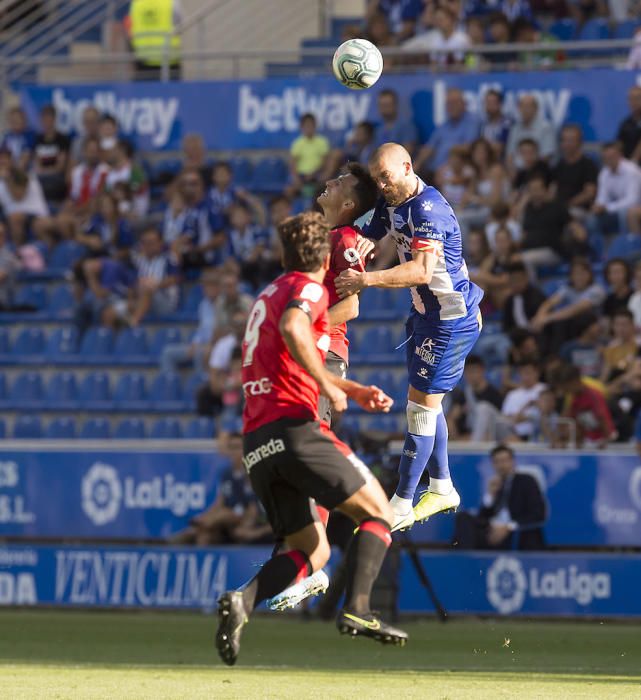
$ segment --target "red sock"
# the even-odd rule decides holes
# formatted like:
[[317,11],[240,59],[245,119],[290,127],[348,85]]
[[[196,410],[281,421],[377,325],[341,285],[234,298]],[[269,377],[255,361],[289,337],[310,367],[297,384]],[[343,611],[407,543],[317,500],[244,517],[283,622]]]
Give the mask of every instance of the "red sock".
[[327,527],[330,511],[318,504],[316,504],[317,511],[321,522],[326,529]]

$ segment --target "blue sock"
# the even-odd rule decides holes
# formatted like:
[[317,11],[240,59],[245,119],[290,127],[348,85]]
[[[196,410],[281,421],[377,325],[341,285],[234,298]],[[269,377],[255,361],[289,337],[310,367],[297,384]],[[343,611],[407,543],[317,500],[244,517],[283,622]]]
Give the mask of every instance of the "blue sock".
[[450,479],[450,475],[448,453],[448,429],[445,416],[441,410],[437,416],[436,421],[436,429],[434,447],[429,466],[430,477],[438,480]]
[[413,499],[417,487],[434,447],[435,435],[417,435],[407,432],[402,455],[399,464],[399,482],[395,492],[400,498]]

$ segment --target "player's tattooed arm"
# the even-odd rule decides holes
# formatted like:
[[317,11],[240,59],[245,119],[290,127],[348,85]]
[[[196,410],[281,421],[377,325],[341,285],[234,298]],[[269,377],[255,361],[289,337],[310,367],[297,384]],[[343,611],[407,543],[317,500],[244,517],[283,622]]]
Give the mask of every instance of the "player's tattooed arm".
[[279,328],[285,343],[294,360],[318,383],[321,393],[329,399],[334,409],[338,411],[344,411],[347,407],[347,394],[332,381],[333,375],[326,370],[322,362],[311,330],[310,319],[305,311],[297,307],[287,308],[281,318]]
[[393,288],[405,288],[429,284],[438,261],[439,253],[435,250],[420,251],[414,250],[412,260],[385,270],[358,272],[350,269],[342,272],[335,282],[337,292],[341,298],[351,295],[356,294],[366,287]]

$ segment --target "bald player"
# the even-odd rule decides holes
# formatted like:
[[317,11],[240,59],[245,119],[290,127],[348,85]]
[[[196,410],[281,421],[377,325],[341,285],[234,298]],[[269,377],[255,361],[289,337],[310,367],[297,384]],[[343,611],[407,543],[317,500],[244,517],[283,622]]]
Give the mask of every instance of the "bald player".
[[[450,477],[447,449],[448,431],[442,408],[443,396],[455,387],[463,373],[465,359],[478,339],[481,327],[479,305],[483,291],[470,281],[462,250],[461,232],[454,212],[439,191],[423,182],[414,172],[410,156],[401,145],[386,142],[374,152],[368,165],[381,195],[370,221],[363,229],[364,236],[378,240],[389,234],[396,243],[400,264],[390,269],[372,272],[345,270],[336,281],[336,290],[343,297],[358,293],[367,287],[392,288],[411,288],[412,307],[406,326],[406,355],[409,378],[407,414],[408,429],[399,468],[399,484],[391,502],[395,517],[392,530],[406,529],[434,514],[456,509],[461,502]],[[430,459],[428,488],[413,509],[414,494]]]

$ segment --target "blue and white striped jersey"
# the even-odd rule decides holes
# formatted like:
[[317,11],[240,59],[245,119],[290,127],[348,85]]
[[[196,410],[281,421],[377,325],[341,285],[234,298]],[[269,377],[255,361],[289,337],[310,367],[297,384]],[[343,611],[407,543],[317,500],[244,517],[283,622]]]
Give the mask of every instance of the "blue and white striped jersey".
[[435,251],[439,257],[430,284],[411,288],[412,299],[415,310],[424,315],[438,314],[440,320],[452,320],[465,317],[469,311],[478,305],[483,296],[482,290],[470,280],[466,264],[462,252],[462,237],[458,222],[451,207],[439,191],[417,178],[419,183],[419,193],[397,206],[390,206],[381,196],[370,220],[363,228],[363,234],[367,237],[379,240],[389,233],[396,243],[400,263],[412,261],[412,250]]

